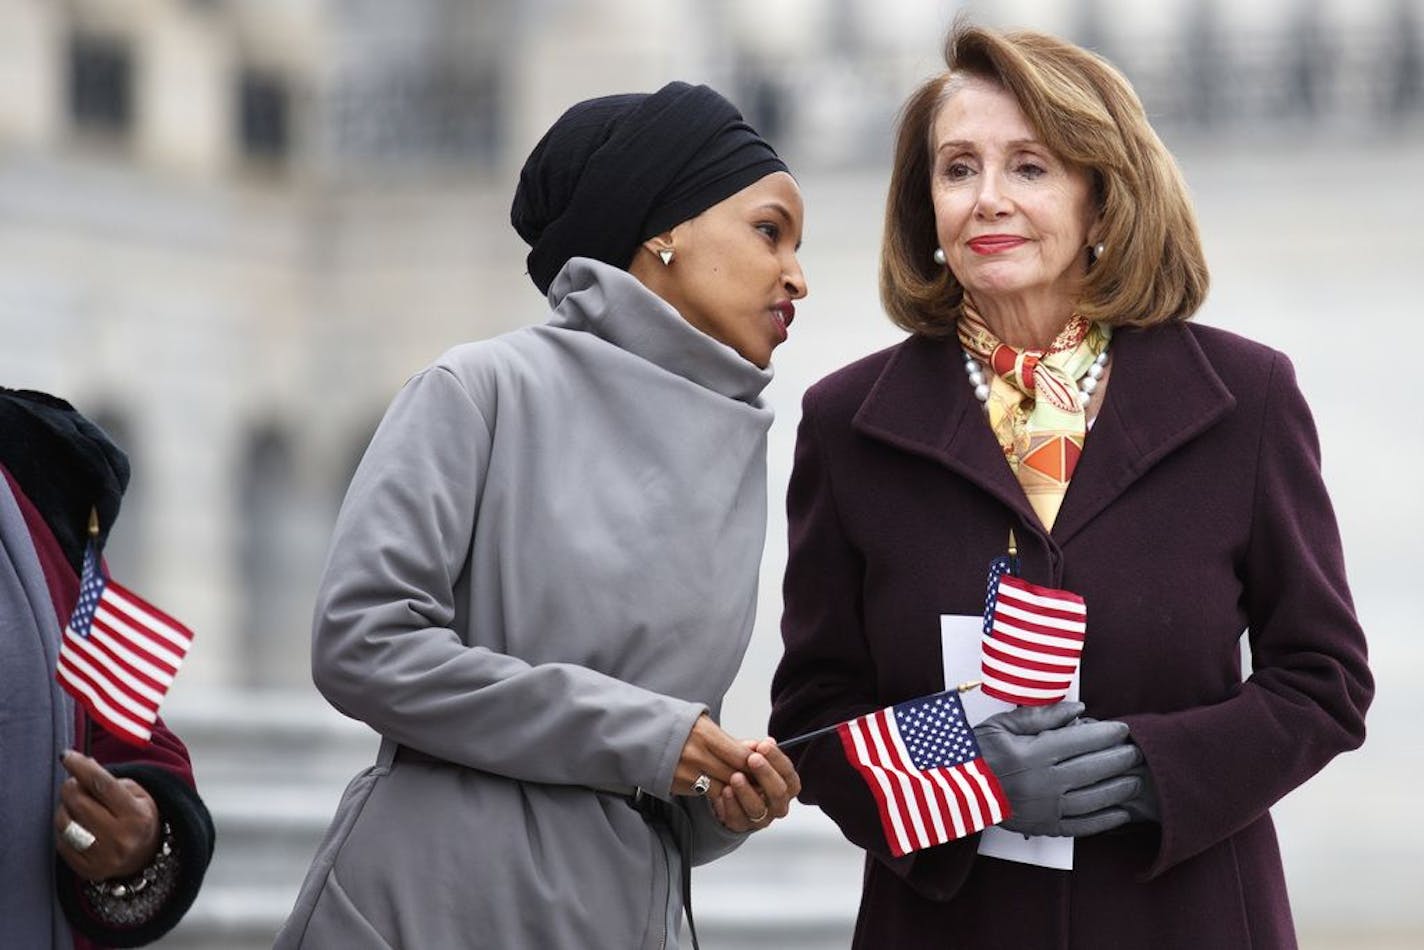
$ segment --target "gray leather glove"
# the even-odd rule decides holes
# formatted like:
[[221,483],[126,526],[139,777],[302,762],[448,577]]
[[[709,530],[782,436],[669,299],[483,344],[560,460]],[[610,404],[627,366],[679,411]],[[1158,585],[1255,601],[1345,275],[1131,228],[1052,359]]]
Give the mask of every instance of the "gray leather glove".
[[1147,765],[1144,762],[1125,774],[1139,778],[1140,788],[1137,794],[1123,803],[1131,822],[1147,822],[1160,823],[1160,811],[1156,789]]
[[1097,834],[1128,823],[1130,816],[1123,804],[1139,794],[1144,780],[1131,772],[1144,761],[1140,750],[1129,739],[1129,727],[1123,722],[1074,722],[1086,708],[1078,702],[1062,702],[1048,706],[1025,706],[990,717],[973,729],[985,760],[997,776],[1014,814],[1000,826],[1028,835],[1079,836]]
[[[1130,822],[1147,822],[1160,823],[1160,811],[1155,783],[1144,758],[1140,764],[1124,773],[1136,777],[1142,782],[1138,793],[1122,804],[1128,813]],[[1093,723],[1099,721],[1088,717],[1079,717],[1078,723]]]

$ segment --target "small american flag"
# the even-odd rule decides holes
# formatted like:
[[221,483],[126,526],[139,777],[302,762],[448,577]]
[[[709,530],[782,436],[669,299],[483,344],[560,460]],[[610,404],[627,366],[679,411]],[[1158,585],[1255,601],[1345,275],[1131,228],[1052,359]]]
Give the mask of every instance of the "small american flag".
[[1010,573],[1011,565],[1008,559],[1000,556],[990,566],[981,652],[983,689],[985,695],[1020,705],[1049,705],[1064,698],[1078,668],[1086,631],[1086,607],[1082,597],[1071,592],[1032,585]]
[[147,745],[162,701],[192,641],[190,630],[103,575],[95,543],[91,541],[86,548],[79,598],[62,637],[56,677],[94,719],[115,736],[138,746]]
[[892,853],[897,857],[972,834],[1009,816],[1010,808],[996,777],[983,760],[956,690],[951,690],[907,701],[841,724],[837,728],[849,761],[859,771],[877,801],[886,839]]

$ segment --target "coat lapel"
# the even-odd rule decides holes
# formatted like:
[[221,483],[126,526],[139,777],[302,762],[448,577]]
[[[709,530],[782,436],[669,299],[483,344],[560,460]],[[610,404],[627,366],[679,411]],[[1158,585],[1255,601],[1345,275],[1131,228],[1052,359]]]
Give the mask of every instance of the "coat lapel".
[[1146,330],[1125,328],[1114,333],[1112,370],[1103,406],[1085,443],[1083,452],[1051,534],[1061,546],[1158,462],[1217,423],[1235,407],[1235,400],[1208,360],[1190,330],[1181,323]]
[[[1086,441],[1084,451],[1051,533],[1060,546],[1084,527],[1128,487],[1169,453],[1200,435],[1233,409],[1235,401],[1186,326],[1176,324],[1147,330],[1121,329],[1114,334],[1112,372],[1104,404]],[[902,450],[936,461],[985,491],[1019,515],[1024,524],[1038,526],[1037,518],[984,418],[964,375],[961,351],[954,341],[915,337],[898,346],[853,419],[855,430]]]
[[897,347],[852,422],[855,430],[900,449],[936,461],[987,492],[1020,515],[1026,524],[1036,524],[1036,518],[1022,489],[1005,460],[1002,450],[982,417],[982,409],[966,379],[961,351],[956,341],[913,337]]

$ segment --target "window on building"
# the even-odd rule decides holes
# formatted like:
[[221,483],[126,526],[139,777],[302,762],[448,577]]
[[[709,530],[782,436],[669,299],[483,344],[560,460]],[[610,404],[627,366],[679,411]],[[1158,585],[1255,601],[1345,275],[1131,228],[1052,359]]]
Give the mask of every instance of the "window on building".
[[122,134],[128,130],[133,118],[133,66],[131,50],[126,42],[116,37],[81,33],[71,36],[69,54],[69,107],[72,118],[77,127],[108,133]]
[[238,597],[236,622],[242,648],[242,668],[234,671],[236,678],[251,686],[289,685],[304,668],[302,638],[292,634],[304,626],[310,608],[303,598],[307,581],[298,562],[303,550],[299,539],[301,502],[296,481],[295,443],[280,423],[268,422],[251,428],[244,442],[236,486],[237,553],[243,596]]
[[1420,24],[1415,5],[1402,0],[1397,0],[1393,8],[1391,37],[1387,42],[1388,51],[1383,58],[1385,71],[1385,110],[1388,115],[1398,117],[1410,114],[1424,106],[1424,47],[1420,41]]
[[280,160],[286,156],[290,147],[290,105],[288,88],[281,79],[273,75],[253,70],[244,70],[240,75],[238,87],[238,133],[242,153],[249,158]]
[[454,65],[425,62],[398,64],[390,68],[355,71],[335,83],[324,111],[332,150],[345,162],[355,165],[408,164],[435,161],[492,165],[500,156],[502,91],[497,64],[475,59]]
[[784,150],[789,117],[794,108],[789,92],[777,78],[763,73],[749,79],[741,101],[745,103],[748,116],[753,127],[776,148]]
[[79,405],[89,420],[106,434],[110,441],[128,456],[131,476],[120,507],[119,516],[113,525],[103,553],[113,573],[126,583],[133,584],[140,590],[145,590],[146,564],[143,558],[147,521],[146,487],[155,477],[146,464],[139,449],[131,417],[115,403],[102,402],[95,408]]

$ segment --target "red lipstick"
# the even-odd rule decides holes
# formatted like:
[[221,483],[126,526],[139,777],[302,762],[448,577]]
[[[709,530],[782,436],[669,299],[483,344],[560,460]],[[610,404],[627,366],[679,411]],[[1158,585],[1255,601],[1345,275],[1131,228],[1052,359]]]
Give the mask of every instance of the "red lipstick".
[[1001,234],[993,234],[976,237],[967,242],[968,246],[975,252],[982,255],[988,255],[1005,252],[1026,243],[1026,239],[1015,235]]
[[795,308],[793,303],[788,299],[777,302],[770,308],[774,325],[778,333],[779,341],[784,341],[788,336],[788,329],[794,317]]

